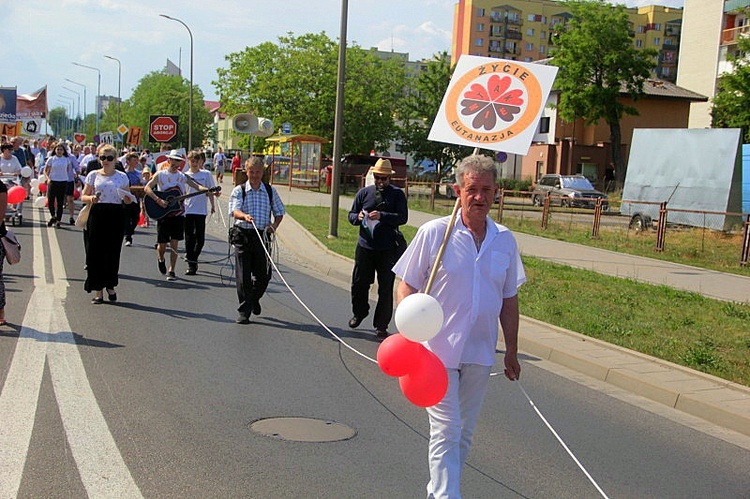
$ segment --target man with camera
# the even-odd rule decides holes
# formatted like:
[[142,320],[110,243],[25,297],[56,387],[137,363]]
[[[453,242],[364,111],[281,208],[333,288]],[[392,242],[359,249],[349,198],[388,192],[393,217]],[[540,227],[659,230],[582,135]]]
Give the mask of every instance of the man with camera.
[[239,315],[235,322],[239,324],[248,324],[251,314],[259,315],[261,311],[260,300],[265,292],[271,277],[270,261],[267,254],[274,234],[282,220],[285,213],[284,205],[274,187],[262,181],[264,170],[263,160],[259,157],[253,156],[246,161],[245,168],[248,180],[244,183],[235,187],[231,194],[229,202],[229,211],[234,220],[234,224],[230,230],[230,241],[235,247],[236,284],[239,303],[238,311]]

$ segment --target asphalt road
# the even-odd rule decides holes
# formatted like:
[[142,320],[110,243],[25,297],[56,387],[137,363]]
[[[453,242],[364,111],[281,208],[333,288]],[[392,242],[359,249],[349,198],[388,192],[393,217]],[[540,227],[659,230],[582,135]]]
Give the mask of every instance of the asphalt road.
[[[217,262],[201,265],[198,276],[183,278],[184,262],[178,263],[178,282],[168,282],[156,271],[153,228],[138,231],[133,248],[123,248],[118,304],[92,305],[82,289],[84,274],[80,229],[25,226],[18,230],[25,250],[21,265],[5,268],[9,321],[20,326],[0,329],[0,497],[324,497],[328,498],[423,497],[427,479],[426,456],[427,423],[424,411],[409,404],[398,390],[397,381],[382,374],[373,362],[377,349],[368,318],[355,332],[345,326],[350,313],[348,291],[337,283],[329,283],[281,257],[280,271],[292,290],[320,321],[315,320],[276,275],[262,304],[264,313],[245,326],[234,324],[236,301],[225,242],[211,236],[202,257]],[[534,403],[605,493],[612,498],[747,498],[750,487],[750,444],[718,428],[699,428],[675,411],[659,408],[535,358],[524,355],[522,383]],[[601,496],[553,436],[515,384],[496,376],[492,381],[463,480],[463,491],[466,498],[591,498]],[[334,422],[357,432],[351,439],[324,442],[285,440],[253,431],[250,426],[259,420],[286,417]],[[217,237],[225,232],[215,217],[210,230]],[[336,334],[361,355],[343,346],[331,333]]]

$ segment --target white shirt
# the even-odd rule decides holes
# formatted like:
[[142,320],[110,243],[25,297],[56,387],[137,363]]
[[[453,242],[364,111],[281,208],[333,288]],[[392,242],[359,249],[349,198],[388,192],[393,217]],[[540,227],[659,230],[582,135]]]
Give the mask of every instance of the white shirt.
[[129,192],[129,179],[125,173],[115,170],[113,175],[109,176],[101,175],[99,170],[93,170],[86,178],[85,184],[92,186],[94,194],[101,193],[99,203],[121,204],[123,197],[121,191]]
[[73,166],[72,162],[69,157],[56,155],[50,157],[47,161],[47,165],[49,168],[49,172],[48,176],[51,181],[64,182],[69,181],[70,176]]
[[10,159],[6,159],[0,154],[0,172],[4,174],[20,174],[22,166],[16,157],[11,154]]
[[[185,209],[185,214],[202,215],[208,215],[208,197],[214,193],[208,193],[203,195],[198,195],[185,199],[184,203]],[[201,169],[194,173],[186,170],[185,175],[190,177],[197,183],[205,187],[210,188],[215,186],[212,173],[204,169]],[[190,194],[199,191],[192,187],[188,183],[186,194]]]
[[[508,229],[487,218],[486,236],[478,252],[471,233],[462,223],[460,210],[430,292],[442,306],[444,315],[443,328],[424,345],[439,357],[447,368],[458,368],[461,363],[470,363],[488,366],[494,366],[499,324],[499,317],[504,299],[515,296],[519,286],[525,282],[526,278],[515,239]],[[450,217],[445,217],[428,222],[422,226],[402,257],[393,268],[394,273],[413,288],[424,290]]]

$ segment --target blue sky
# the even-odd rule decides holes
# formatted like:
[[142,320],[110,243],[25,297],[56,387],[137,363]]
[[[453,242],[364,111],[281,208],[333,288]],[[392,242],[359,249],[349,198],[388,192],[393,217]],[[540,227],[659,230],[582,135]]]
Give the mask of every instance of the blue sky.
[[[118,87],[118,63],[103,56],[108,55],[120,59],[122,67],[121,95],[125,100],[145,74],[164,68],[167,58],[182,66],[185,77],[189,75],[190,40],[187,30],[179,23],[162,18],[159,13],[182,19],[191,28],[194,40],[194,80],[209,101],[219,99],[210,81],[216,80],[216,68],[225,66],[224,56],[267,41],[276,42],[282,35],[326,32],[330,38],[337,39],[340,31],[341,0],[286,0],[282,2],[251,0],[153,0],[0,0],[4,26],[11,27],[10,47],[6,46],[6,55],[15,54],[15,58],[6,60],[5,68],[0,75],[0,86],[18,86],[18,93],[30,93],[47,84],[49,106],[54,107],[73,98],[75,113],[79,94],[83,100],[82,87],[66,82],[66,77],[86,86],[88,112],[94,109],[94,99],[97,92],[97,72],[72,65],[73,61],[100,69],[101,75],[101,94],[117,96]],[[375,47],[409,53],[412,60],[427,58],[443,50],[449,52],[455,0],[357,0],[348,2],[348,40],[366,48]],[[626,1],[628,6],[655,4],[681,8],[684,0]]]

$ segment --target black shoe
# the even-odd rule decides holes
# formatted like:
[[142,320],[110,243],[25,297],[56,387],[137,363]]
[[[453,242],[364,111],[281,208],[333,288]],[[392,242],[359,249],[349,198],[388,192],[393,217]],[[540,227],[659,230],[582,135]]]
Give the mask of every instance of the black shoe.
[[126,236],[124,245],[130,247],[128,246],[132,246],[132,239],[131,237],[127,237]]
[[55,228],[58,229],[61,227],[61,224],[58,220],[55,224]]
[[388,337],[389,335],[386,329],[378,329],[376,332],[376,338],[380,339],[384,339]]
[[111,294],[107,289],[108,298],[110,302],[116,302],[117,300],[117,294],[113,291]]
[[174,271],[170,271],[167,275],[167,280],[170,281],[174,281],[176,280],[176,276]]
[[91,301],[92,304],[102,304],[103,302],[103,297],[94,297]]
[[192,267],[190,267],[185,271],[185,275],[196,275],[197,273],[197,269]]
[[74,217],[70,217],[69,222],[70,225],[75,225],[75,221]]
[[52,227],[55,223],[56,219],[53,217],[48,221],[47,225],[48,227]]
[[252,308],[252,313],[255,315],[260,315],[262,311],[259,301],[257,301],[253,303]]
[[364,319],[366,317],[359,317],[355,315],[349,320],[348,324],[350,328],[357,328],[361,323]]
[[164,260],[160,260],[159,262],[158,260],[158,268],[159,270],[162,275],[166,275],[167,272],[166,263]]
[[239,315],[237,319],[236,318],[235,323],[240,324],[249,324],[250,322],[249,318],[247,316],[243,315]]

